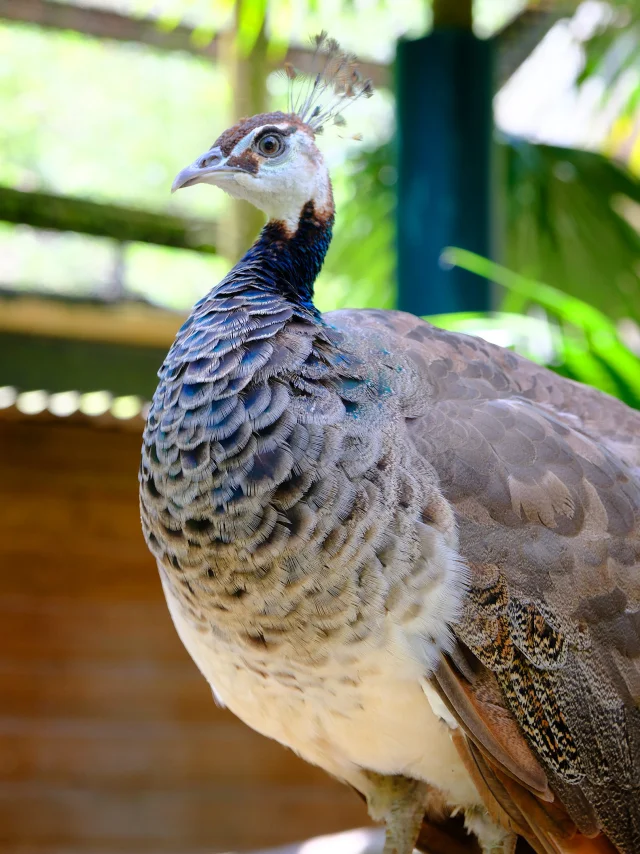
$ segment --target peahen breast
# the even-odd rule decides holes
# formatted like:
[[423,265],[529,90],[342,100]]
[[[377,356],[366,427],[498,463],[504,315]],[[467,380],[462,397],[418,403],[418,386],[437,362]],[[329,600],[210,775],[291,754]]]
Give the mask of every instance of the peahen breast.
[[140,475],[142,520],[145,535],[167,585],[194,623],[235,645],[251,647],[286,646],[298,656],[314,658],[327,654],[318,637],[337,636],[350,643],[375,633],[390,589],[386,569],[392,563],[399,592],[403,578],[412,572],[420,549],[417,532],[408,530],[407,519],[419,518],[428,478],[424,464],[397,465],[403,447],[395,439],[400,417],[391,387],[398,366],[385,364],[384,352],[364,354],[362,340],[349,345],[344,333],[326,324],[317,314],[260,288],[250,288],[231,279],[198,304],[179,333],[163,365],[145,431]]

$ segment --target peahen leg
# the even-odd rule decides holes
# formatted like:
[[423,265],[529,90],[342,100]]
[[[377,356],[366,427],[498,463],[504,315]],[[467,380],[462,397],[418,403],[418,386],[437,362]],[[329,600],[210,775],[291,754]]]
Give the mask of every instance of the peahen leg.
[[384,820],[386,825],[386,834],[383,854],[412,854],[418,838],[431,788],[428,784],[401,776],[383,776],[367,772],[367,777],[371,785],[367,798],[370,816],[376,820]]
[[360,781],[360,791],[365,791],[370,815],[374,820],[386,822],[386,835],[383,854],[412,854],[416,847],[425,854],[504,854],[515,854],[517,838],[514,834],[501,828],[492,821],[484,809],[469,809],[464,812],[453,810],[446,803],[440,791],[424,782],[400,776],[384,776],[365,771],[366,786]]
[[414,781],[407,781],[413,784],[410,791],[405,791],[403,799],[398,800],[392,805],[390,815],[387,820],[385,842],[383,854],[412,854],[420,832],[425,809],[424,804],[428,789],[425,783]]

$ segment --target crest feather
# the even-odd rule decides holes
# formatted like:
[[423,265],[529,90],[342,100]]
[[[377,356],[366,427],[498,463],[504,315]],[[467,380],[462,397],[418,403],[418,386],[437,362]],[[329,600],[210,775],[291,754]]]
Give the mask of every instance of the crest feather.
[[352,103],[362,97],[369,97],[374,93],[371,79],[364,80],[359,70],[356,56],[342,50],[338,42],[329,36],[324,30],[312,38],[314,51],[311,69],[306,72],[296,69],[289,63],[285,63],[285,72],[289,80],[289,109],[316,132],[321,132],[324,125],[331,121],[340,126],[344,126],[345,122],[342,112]]

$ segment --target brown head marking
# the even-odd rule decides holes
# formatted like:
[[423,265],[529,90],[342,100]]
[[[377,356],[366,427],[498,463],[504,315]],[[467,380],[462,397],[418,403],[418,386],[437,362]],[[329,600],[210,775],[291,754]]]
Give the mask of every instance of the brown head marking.
[[211,147],[219,147],[224,156],[228,156],[236,145],[252,130],[263,125],[287,123],[300,128],[308,128],[297,115],[290,113],[276,112],[260,114],[247,118],[241,119],[237,124],[223,132]]
[[252,151],[248,149],[238,155],[228,158],[227,165],[231,167],[238,167],[251,174],[257,174],[259,170],[259,161],[257,155]]

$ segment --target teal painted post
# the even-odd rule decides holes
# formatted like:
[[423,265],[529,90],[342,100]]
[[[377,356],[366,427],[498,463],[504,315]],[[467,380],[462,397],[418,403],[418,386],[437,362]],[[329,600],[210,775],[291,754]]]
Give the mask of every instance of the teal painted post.
[[490,285],[473,274],[457,269],[444,269],[440,263],[441,252],[447,246],[458,246],[490,257],[492,253],[491,203],[493,43],[477,39],[471,32],[461,29],[443,29],[417,40],[399,42],[396,69],[398,128],[398,203],[397,207],[398,285],[398,307],[418,315],[490,309]]

